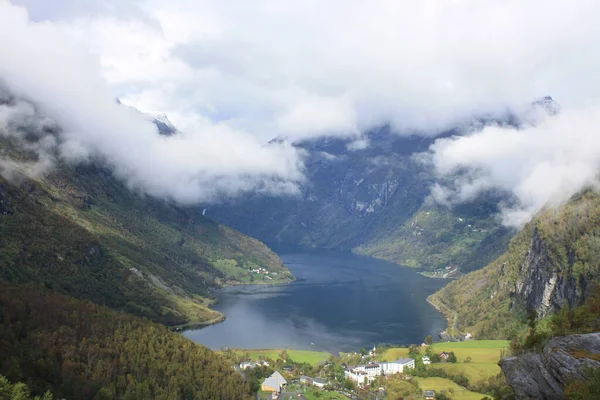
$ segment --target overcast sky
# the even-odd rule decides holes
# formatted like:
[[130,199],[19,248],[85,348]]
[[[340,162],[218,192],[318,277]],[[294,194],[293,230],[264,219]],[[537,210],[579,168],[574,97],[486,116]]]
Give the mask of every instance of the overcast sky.
[[[261,144],[278,135],[298,138],[325,135],[357,135],[374,126],[390,122],[400,134],[417,133],[429,136],[476,114],[504,112],[507,108],[521,109],[535,98],[549,94],[562,104],[564,113],[527,130],[514,131],[492,128],[460,138],[437,142],[430,154],[440,175],[452,174],[458,167],[472,170],[472,177],[448,188],[435,187],[434,193],[442,202],[464,201],[489,185],[513,191],[523,203],[518,210],[507,210],[504,221],[517,226],[550,201],[559,204],[575,190],[594,182],[600,145],[596,135],[600,81],[600,32],[597,21],[600,5],[597,0],[413,0],[409,1],[307,0],[162,0],[0,0],[0,73],[11,87],[47,106],[48,112],[72,129],[68,139],[73,146],[109,157],[118,173],[134,187],[152,187],[148,192],[190,202],[215,199],[220,193],[233,194],[258,187],[271,192],[291,193],[302,178],[302,156],[284,145],[265,148]],[[132,130],[132,120],[107,102],[113,97],[147,112],[165,112],[186,135],[165,145],[146,137],[147,125]],[[128,150],[141,141],[136,157]],[[160,159],[161,171],[151,168]]]

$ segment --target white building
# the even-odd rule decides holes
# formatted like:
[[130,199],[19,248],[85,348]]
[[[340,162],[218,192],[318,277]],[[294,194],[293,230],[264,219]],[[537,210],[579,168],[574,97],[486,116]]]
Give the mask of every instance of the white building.
[[380,363],[381,369],[381,373],[385,375],[391,375],[397,373],[403,373],[407,369],[415,367],[415,360],[411,358],[402,358],[392,362],[384,362]]
[[381,365],[377,363],[372,363],[370,364],[359,365],[354,368],[354,369],[359,371],[363,371],[367,373],[367,374],[371,380],[375,377],[381,375]]
[[345,377],[355,381],[360,385],[364,384],[366,378],[368,383],[372,382],[377,376],[384,375],[392,375],[398,373],[402,373],[407,369],[415,367],[415,360],[410,358],[402,358],[392,362],[373,363],[364,365],[359,365],[353,368],[350,368],[345,371]]
[[323,388],[329,383],[325,380],[320,378],[314,378],[312,381],[312,385],[319,388]]
[[249,361],[245,362],[241,362],[239,366],[241,370],[244,370],[254,368],[258,365],[257,364],[256,362],[252,362]]
[[349,379],[355,382],[360,386],[362,386],[366,383],[369,383],[374,379],[369,377],[367,372],[363,370],[352,369],[348,369],[344,372],[346,380],[347,379]]
[[430,358],[426,355],[422,357],[422,361],[424,365],[428,365],[431,364]]

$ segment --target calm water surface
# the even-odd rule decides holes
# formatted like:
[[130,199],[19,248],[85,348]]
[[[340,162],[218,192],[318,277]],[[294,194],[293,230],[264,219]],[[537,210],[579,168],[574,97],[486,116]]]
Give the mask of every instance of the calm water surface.
[[428,334],[435,335],[447,325],[442,315],[426,302],[427,296],[445,285],[447,281],[423,277],[413,270],[371,258],[333,251],[283,248],[275,248],[284,262],[298,279],[289,285],[271,286],[248,286],[227,288],[219,293],[219,303],[214,308],[224,313],[227,319],[222,323],[197,330],[186,331],[184,335],[195,341],[213,349],[227,347],[253,349],[270,348],[288,348],[322,350],[333,352],[352,351],[382,343],[400,344],[421,343]]

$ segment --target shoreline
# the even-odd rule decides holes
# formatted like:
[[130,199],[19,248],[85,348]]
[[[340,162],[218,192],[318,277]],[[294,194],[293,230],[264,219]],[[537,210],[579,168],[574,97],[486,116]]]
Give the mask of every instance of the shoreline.
[[460,279],[460,276],[454,277],[455,276],[450,277],[438,276],[433,276],[431,275],[427,272],[420,271],[417,273],[425,277],[432,279],[452,280],[454,280]]
[[[188,322],[183,324],[168,326],[168,328],[176,332],[180,332],[181,333],[186,331],[203,329],[204,328],[224,322],[227,318],[225,314],[211,307],[219,303],[219,298],[214,298],[212,299],[207,299],[211,302],[207,306],[208,309],[219,314],[218,317],[206,321]],[[232,283],[226,283],[215,289],[212,293],[218,294],[220,292],[224,289],[242,286],[277,286],[290,284],[296,281],[296,277],[292,275],[292,279],[290,281],[282,282],[262,282],[258,283],[256,282],[246,283],[242,282]]]
[[[446,305],[442,303],[437,303],[432,300],[432,295],[427,297],[426,301],[431,305],[439,312],[441,313],[446,320],[447,324],[446,329],[437,334],[443,339],[446,338],[442,341],[463,341],[464,336],[456,327],[457,322],[458,318],[458,313]],[[452,322],[450,318],[448,314],[452,314]]]

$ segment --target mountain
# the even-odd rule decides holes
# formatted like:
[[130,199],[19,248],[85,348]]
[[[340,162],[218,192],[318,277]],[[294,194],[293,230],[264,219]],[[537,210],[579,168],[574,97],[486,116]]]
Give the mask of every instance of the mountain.
[[[427,151],[436,138],[413,135],[401,137],[386,126],[369,132],[362,138],[325,138],[295,142],[294,146],[306,155],[306,183],[302,186],[300,196],[279,198],[256,194],[240,199],[232,199],[221,205],[207,207],[207,216],[266,242],[278,242],[307,246],[349,250],[413,267],[436,269],[454,266],[466,271],[482,267],[502,253],[513,231],[502,226],[496,218],[498,199],[504,195],[490,192],[473,203],[450,209],[429,200],[431,186],[438,181],[430,164],[423,161],[422,153]],[[449,136],[458,132],[448,131],[437,137]]]
[[[173,203],[134,193],[127,188],[98,162],[74,166],[58,161],[43,174],[37,173],[44,158],[32,150],[38,144],[40,128],[51,134],[60,128],[47,124],[42,116],[33,116],[22,125],[8,124],[6,128],[23,134],[0,135],[0,153],[2,157],[0,181],[0,280],[12,283],[37,282],[53,290],[148,318],[170,325],[213,322],[222,319],[222,315],[208,308],[212,301],[211,291],[226,284],[287,282],[294,279],[277,255],[260,242],[202,216],[202,210],[195,207],[183,207]],[[10,106],[10,97],[4,103]]]
[[600,274],[600,195],[591,190],[573,197],[566,205],[557,209],[548,209],[541,212],[511,240],[508,251],[483,269],[473,272],[450,284],[430,297],[431,302],[437,306],[449,320],[449,325],[463,332],[472,332],[476,338],[504,338],[523,328],[527,315],[533,313],[538,318],[545,318],[567,307],[581,306],[594,292],[598,286]]
[[[223,357],[164,326],[201,325],[221,321],[225,316],[209,308],[214,301],[212,291],[225,285],[288,282],[294,278],[275,253],[260,242],[204,217],[199,207],[186,207],[131,191],[97,159],[74,166],[60,160],[54,146],[62,129],[40,113],[33,103],[16,98],[0,88],[0,399],[12,388],[11,398],[29,398],[28,391],[45,397],[94,400],[115,399],[221,399],[234,400],[254,398],[251,388]],[[158,126],[157,134],[169,135],[167,120],[148,117]],[[21,397],[14,397],[18,388]]]
[[177,133],[177,129],[172,123],[169,119],[166,114],[159,114],[154,116],[152,120],[155,125],[156,125],[158,129],[160,134],[166,136],[171,136]]

